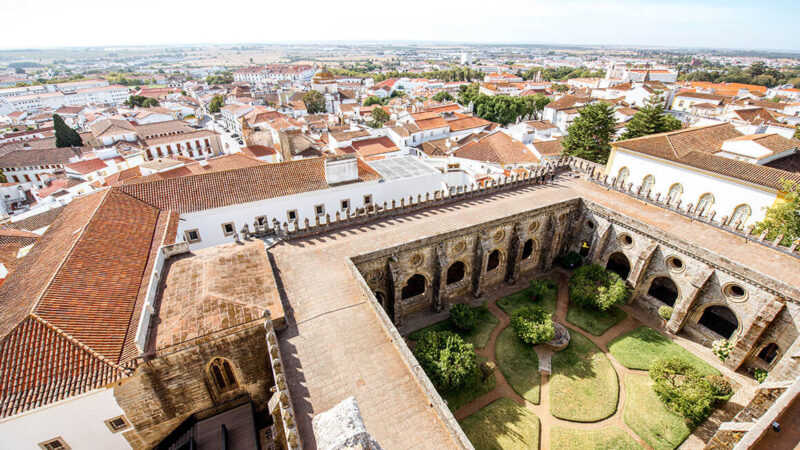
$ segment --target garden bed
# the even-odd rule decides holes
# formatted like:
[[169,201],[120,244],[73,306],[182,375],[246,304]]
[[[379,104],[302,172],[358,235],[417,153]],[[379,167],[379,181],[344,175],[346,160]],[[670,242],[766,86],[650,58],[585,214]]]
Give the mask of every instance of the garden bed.
[[495,355],[498,366],[504,376],[515,392],[531,403],[540,404],[540,377],[538,356],[532,345],[526,344],[517,337],[511,327],[507,327],[497,336]]
[[439,392],[442,397],[447,403],[449,408],[454,412],[483,395],[493,390],[496,386],[496,379],[493,373],[484,383],[482,380],[482,375],[480,371],[480,365],[488,359],[477,355],[476,363],[476,368],[473,374],[461,388],[452,390],[440,390]]
[[413,341],[419,340],[424,334],[430,331],[451,331],[461,336],[465,342],[471,343],[477,348],[485,348],[489,340],[492,330],[499,324],[499,320],[488,309],[482,308],[479,313],[476,325],[472,330],[466,332],[461,330],[454,326],[449,318],[431,325],[415,331],[409,334],[408,338]]
[[691,433],[691,429],[686,420],[678,414],[669,410],[661,401],[653,390],[653,381],[646,375],[633,374],[626,376],[626,392],[627,396],[623,414],[624,421],[635,433],[656,450],[665,449],[673,449],[680,445]]
[[720,371],[715,368],[652,328],[646,326],[642,326],[616,338],[609,343],[609,352],[624,366],[631,369],[648,370],[653,361],[659,358],[672,357],[678,357],[690,364],[704,375],[721,375]]
[[502,298],[497,301],[497,306],[510,316],[513,312],[521,307],[535,305],[554,315],[556,311],[557,299],[557,288],[548,289],[543,299],[537,301],[532,299],[534,289],[530,287]]
[[642,448],[628,433],[618,428],[610,427],[595,430],[582,430],[565,427],[556,426],[551,429],[550,448],[564,450],[604,450],[608,449],[623,450],[637,450]]
[[460,422],[462,429],[477,450],[494,449],[510,450],[539,449],[540,423],[538,417],[531,411],[507,398],[501,398],[483,408],[464,419]]

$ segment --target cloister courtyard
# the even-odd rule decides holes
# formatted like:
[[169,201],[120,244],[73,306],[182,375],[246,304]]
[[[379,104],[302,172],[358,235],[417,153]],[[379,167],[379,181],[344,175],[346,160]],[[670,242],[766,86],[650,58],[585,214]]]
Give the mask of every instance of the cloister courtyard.
[[[652,448],[659,449],[702,448],[719,424],[733,417],[752,395],[757,383],[749,374],[729,370],[709,349],[683,336],[667,334],[662,319],[634,302],[604,312],[585,310],[569,302],[569,271],[556,269],[536,277],[523,277],[514,285],[502,283],[488,289],[485,295],[478,299],[467,297],[452,303],[466,302],[480,308],[476,325],[468,332],[460,331],[450,321],[447,310],[435,314],[428,310],[412,314],[400,330],[411,347],[428,331],[453,331],[475,347],[478,365],[489,360],[497,366],[487,378],[478,370],[461,388],[439,392],[476,449],[500,449],[557,448],[561,449]],[[648,370],[654,361],[666,357],[678,357],[705,375],[720,375],[729,381],[735,392],[727,401],[716,402],[714,411],[702,422],[694,424],[666,406],[655,393]],[[519,339],[510,325],[510,316],[516,309],[534,304],[553,315],[553,321],[566,327],[570,336],[568,347],[555,352],[546,345],[529,345]],[[553,280],[543,298],[533,296],[532,279]]]

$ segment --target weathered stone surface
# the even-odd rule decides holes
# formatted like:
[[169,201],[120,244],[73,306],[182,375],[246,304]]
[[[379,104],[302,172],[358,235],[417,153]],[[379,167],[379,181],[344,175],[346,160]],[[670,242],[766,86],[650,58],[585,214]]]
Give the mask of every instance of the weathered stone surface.
[[366,450],[381,450],[380,445],[369,435],[363,420],[355,398],[350,396],[329,410],[315,416],[312,421],[316,442],[318,450],[333,450],[352,449],[356,448]]

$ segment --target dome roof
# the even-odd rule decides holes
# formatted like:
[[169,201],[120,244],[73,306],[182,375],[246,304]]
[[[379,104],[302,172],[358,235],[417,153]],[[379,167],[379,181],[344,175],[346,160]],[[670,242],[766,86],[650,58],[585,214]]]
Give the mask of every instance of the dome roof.
[[313,83],[332,83],[336,81],[334,75],[324,67],[320,69],[313,75],[312,80]]

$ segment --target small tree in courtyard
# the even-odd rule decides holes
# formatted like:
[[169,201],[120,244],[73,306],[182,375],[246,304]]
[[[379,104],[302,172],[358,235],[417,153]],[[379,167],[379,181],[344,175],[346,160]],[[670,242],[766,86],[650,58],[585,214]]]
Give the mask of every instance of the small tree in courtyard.
[[626,285],[619,275],[596,264],[579,267],[570,278],[569,283],[570,300],[579,306],[585,308],[606,311],[614,306],[621,305],[627,302],[630,294]]
[[462,338],[454,333],[446,331],[427,332],[416,344],[413,353],[420,365],[437,388],[448,390],[456,389],[463,386],[476,369],[476,355],[472,344],[464,342]]
[[319,92],[315,90],[311,90],[302,97],[302,100],[306,107],[306,111],[310,114],[315,114],[320,113],[326,111],[325,100],[323,95]]
[[387,122],[390,118],[389,114],[382,107],[376,106],[371,113],[372,120],[369,122],[369,126],[373,128],[381,128],[385,122]]
[[523,342],[534,345],[552,340],[555,336],[555,330],[551,315],[542,309],[536,306],[527,306],[518,309],[512,314],[511,321],[511,325],[517,335]]
[[478,313],[477,309],[467,304],[461,303],[453,305],[450,311],[450,320],[455,327],[463,331],[468,331],[475,327],[476,323],[477,323]]

